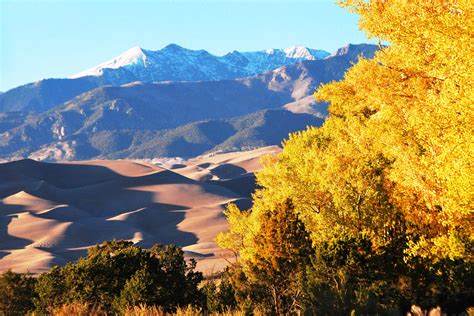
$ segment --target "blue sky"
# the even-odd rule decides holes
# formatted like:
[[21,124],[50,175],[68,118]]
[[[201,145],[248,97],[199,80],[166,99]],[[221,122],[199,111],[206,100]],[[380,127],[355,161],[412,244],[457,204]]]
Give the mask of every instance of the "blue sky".
[[114,57],[133,46],[154,50],[159,49],[170,43],[175,43],[191,49],[205,49],[214,54],[221,55],[233,50],[245,51],[272,48],[284,48],[296,44],[332,51],[348,43],[369,42],[357,26],[357,17],[338,7],[333,1],[325,0],[148,0],[95,0],[0,0],[0,91],[5,91],[16,86],[44,78],[66,77]]

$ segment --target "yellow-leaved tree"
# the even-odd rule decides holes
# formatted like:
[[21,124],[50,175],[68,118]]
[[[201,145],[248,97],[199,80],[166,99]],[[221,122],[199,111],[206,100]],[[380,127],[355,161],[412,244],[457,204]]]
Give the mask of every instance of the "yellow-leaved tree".
[[[391,164],[383,172],[386,179],[385,187],[391,203],[400,210],[409,227],[417,237],[410,242],[407,254],[425,256],[435,260],[439,258],[469,258],[473,238],[474,174],[473,165],[474,157],[473,134],[474,112],[474,4],[469,1],[343,1],[343,5],[361,16],[360,25],[370,37],[376,37],[391,44],[386,48],[382,48],[373,60],[360,62],[347,73],[343,81],[327,85],[318,90],[316,98],[331,102],[331,113],[336,117],[342,117],[347,125],[341,128],[348,132],[351,139],[362,139],[372,147],[366,154],[379,152]],[[350,121],[361,114],[363,119],[353,125]],[[354,147],[362,151],[363,142]]]
[[263,188],[255,192],[252,210],[242,215],[233,208],[229,215],[231,224],[230,233],[219,235],[218,242],[224,248],[232,248],[240,254],[242,265],[253,262],[256,255],[254,241],[261,232],[263,214],[285,200],[292,199],[295,211],[309,232],[315,248],[338,239],[362,236],[370,241],[374,250],[384,247],[403,236],[403,259],[407,262],[420,259],[433,263],[442,262],[462,262],[472,268],[474,232],[474,172],[473,168],[474,154],[473,130],[474,116],[474,6],[472,1],[413,1],[391,0],[384,1],[344,0],[339,4],[360,16],[360,26],[370,38],[377,38],[380,43],[385,43],[371,60],[362,59],[349,70],[342,81],[330,83],[319,88],[315,95],[318,100],[328,102],[330,115],[321,128],[312,128],[290,135],[280,155],[267,158],[264,170],[257,175],[258,184]]

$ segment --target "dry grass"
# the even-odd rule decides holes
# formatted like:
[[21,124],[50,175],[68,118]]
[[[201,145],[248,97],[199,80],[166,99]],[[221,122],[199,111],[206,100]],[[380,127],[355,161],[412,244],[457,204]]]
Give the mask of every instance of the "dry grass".
[[[57,308],[53,308],[49,309],[49,314],[57,316],[67,316],[71,315],[78,316],[103,316],[108,314],[106,311],[100,308],[90,307],[88,304],[76,302],[74,303],[66,304],[62,306]],[[43,313],[32,312],[34,313],[28,314],[31,316],[44,316]]]
[[[142,305],[126,308],[120,312],[121,315],[132,316],[170,316],[174,315],[179,316],[193,316],[197,315],[220,316],[243,316],[246,314],[242,311],[228,311],[221,313],[208,313],[199,308],[191,306],[180,308],[177,309],[175,313],[166,313],[159,307]],[[82,303],[70,303],[57,308],[51,309],[50,315],[59,316],[101,316],[110,315],[106,311],[99,308],[90,307],[86,304]],[[41,316],[37,313],[33,313],[29,316]],[[253,315],[258,316],[264,315],[258,312]]]
[[[219,316],[243,316],[246,314],[241,311],[229,311],[221,313],[208,313],[199,308],[190,306],[183,308],[178,308],[174,314],[165,313],[161,309],[154,306],[150,307],[144,306],[135,306],[135,307],[127,309],[123,311],[124,315],[135,316],[162,316],[169,315],[184,316],[207,315],[212,316],[210,315]],[[257,312],[256,316],[260,316]]]

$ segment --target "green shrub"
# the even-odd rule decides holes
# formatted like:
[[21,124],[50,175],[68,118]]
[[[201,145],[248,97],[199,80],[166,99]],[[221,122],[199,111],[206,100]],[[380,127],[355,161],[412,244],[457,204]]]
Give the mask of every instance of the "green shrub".
[[136,306],[141,304],[160,306],[165,312],[174,311],[178,306],[197,305],[202,299],[202,294],[197,287],[202,280],[202,273],[194,271],[196,262],[185,263],[183,250],[175,246],[165,246],[157,245],[149,249],[144,249],[127,241],[116,241],[115,240],[90,248],[87,256],[74,263],[69,263],[62,267],[55,267],[49,272],[39,276],[36,288],[39,297],[35,302],[38,311],[44,312],[70,303],[82,303],[107,310],[120,310],[128,306]]
[[0,315],[22,315],[34,309],[33,300],[36,295],[34,289],[36,281],[34,278],[27,274],[17,273],[7,270],[0,277]]
[[212,279],[206,281],[202,288],[203,293],[206,298],[206,308],[208,312],[213,313],[222,313],[231,310],[236,310],[237,304],[235,297],[235,292],[230,280],[231,274],[230,276],[229,269],[225,269],[223,273],[220,275],[218,280]]

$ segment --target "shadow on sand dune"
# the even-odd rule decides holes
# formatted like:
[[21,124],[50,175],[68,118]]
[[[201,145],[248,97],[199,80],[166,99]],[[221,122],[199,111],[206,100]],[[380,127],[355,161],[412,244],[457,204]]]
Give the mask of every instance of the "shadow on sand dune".
[[220,178],[221,179],[229,179],[233,178],[238,177],[247,173],[247,171],[243,168],[230,163],[227,163],[219,165],[218,166],[210,170],[212,174]]
[[[8,230],[8,226],[16,216],[14,215],[5,215],[2,210],[5,206],[0,200],[0,261],[4,257],[8,255],[10,250],[12,250],[25,247],[31,243],[31,241],[26,239],[16,237],[9,235]],[[8,205],[8,209],[11,214],[13,210],[19,211],[21,210],[21,206],[12,205]]]
[[226,188],[246,198],[251,199],[252,194],[254,193],[257,188],[256,179],[255,175],[252,173],[248,173],[250,174],[246,174],[231,179],[217,180],[207,180],[207,182],[212,184],[221,186]]
[[[57,227],[61,224],[66,228],[59,230],[49,229],[44,231],[44,235],[51,239],[50,244],[44,243],[36,247],[58,256],[56,263],[73,260],[86,253],[85,247],[100,243],[105,240],[118,239],[134,240],[144,246],[150,246],[156,243],[168,244],[172,242],[181,246],[197,243],[197,238],[193,233],[185,232],[178,229],[177,225],[184,220],[186,207],[182,205],[160,203],[156,201],[158,195],[151,191],[135,189],[141,187],[176,184],[198,184],[195,181],[167,170],[158,169],[136,176],[124,176],[105,166],[84,164],[57,164],[37,162],[32,160],[22,160],[15,162],[0,164],[0,185],[7,188],[9,183],[28,180],[21,190],[35,197],[52,202],[57,207],[31,213],[28,224],[31,225],[32,219],[39,224],[31,229],[41,230],[44,222],[48,222],[50,226]],[[10,236],[8,230],[12,220],[9,214],[29,211],[27,205],[6,205],[0,201],[0,258],[7,254],[5,250],[21,249],[33,243],[29,240]],[[18,225],[26,224],[19,219],[14,223]],[[9,267],[3,267],[0,260],[0,271]]]

